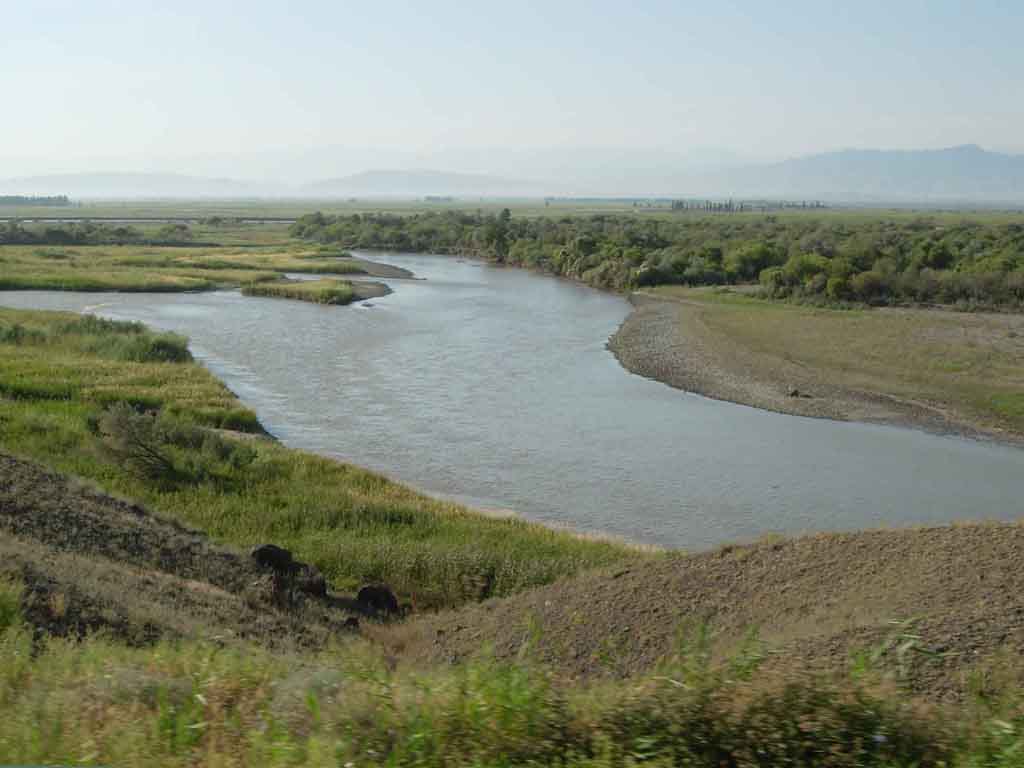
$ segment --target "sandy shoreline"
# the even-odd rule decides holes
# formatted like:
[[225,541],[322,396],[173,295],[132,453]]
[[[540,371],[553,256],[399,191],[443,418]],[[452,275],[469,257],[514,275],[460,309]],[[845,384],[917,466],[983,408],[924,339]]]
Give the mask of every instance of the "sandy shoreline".
[[635,293],[629,297],[634,309],[609,341],[608,348],[627,370],[683,390],[716,399],[791,415],[892,425],[920,429],[932,433],[995,441],[1016,446],[1024,446],[1024,436],[992,428],[947,408],[886,393],[845,387],[827,372],[754,350],[710,329],[702,320],[702,306],[699,302]]

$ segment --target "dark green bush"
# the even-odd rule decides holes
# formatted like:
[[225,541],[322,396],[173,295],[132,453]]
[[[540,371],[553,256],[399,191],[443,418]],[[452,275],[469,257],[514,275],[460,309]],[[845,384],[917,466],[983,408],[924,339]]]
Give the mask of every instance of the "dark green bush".
[[45,334],[35,330],[26,328],[18,322],[10,325],[0,325],[0,343],[19,345],[29,343],[39,343],[45,339]]
[[110,406],[95,420],[94,427],[101,453],[128,473],[161,487],[171,487],[182,484],[197,484],[210,481],[235,482],[244,478],[244,471],[257,459],[257,452],[250,446],[225,439],[203,428],[163,413],[141,412],[122,402]]
[[[829,292],[829,277],[850,280],[846,301],[875,303],[920,302],[1020,307],[1024,302],[1024,240],[1018,223],[996,224],[961,221],[939,225],[934,218],[835,219],[811,214],[800,217],[684,215],[674,218],[610,215],[523,218],[479,212],[449,211],[413,215],[371,214],[328,216],[319,213],[302,217],[290,230],[295,237],[349,247],[386,248],[474,255],[516,265],[539,268],[604,288],[625,289],[663,284],[712,285],[760,280],[768,297],[837,302]],[[856,286],[852,279],[865,275]]]

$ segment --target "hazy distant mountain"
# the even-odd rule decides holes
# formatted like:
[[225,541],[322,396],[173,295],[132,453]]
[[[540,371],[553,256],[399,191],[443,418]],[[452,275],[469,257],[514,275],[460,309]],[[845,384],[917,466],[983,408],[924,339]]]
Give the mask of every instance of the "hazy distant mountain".
[[73,198],[173,198],[238,197],[255,196],[267,191],[264,185],[227,179],[215,179],[163,173],[80,173],[37,176],[0,180],[0,193],[38,195],[67,195]]
[[688,181],[687,186],[714,192],[739,196],[767,195],[791,198],[812,197],[838,201],[1001,202],[1024,202],[1024,156],[989,152],[974,144],[943,149],[898,151],[888,150],[848,150],[819,154],[766,165],[750,166],[723,172],[707,174]]
[[[82,173],[33,176],[0,181],[0,194],[65,195],[75,198],[409,197],[448,196],[459,198],[593,195],[815,199],[840,202],[981,203],[1024,203],[1024,156],[989,152],[973,144],[938,150],[843,150],[759,165],[717,149],[671,152],[630,148],[446,150],[431,155],[440,167],[460,170],[421,170],[424,161],[411,156],[395,170],[371,170],[309,183],[242,180],[170,173]],[[315,166],[328,170],[380,158],[373,153],[345,155],[334,147],[301,155],[284,152],[274,155],[274,164],[244,163],[242,156],[224,160],[224,172],[235,168],[268,174],[283,170],[292,159],[309,174]],[[196,172],[194,166],[181,163],[180,167]]]
[[319,181],[302,188],[302,193],[319,196],[373,196],[377,197],[468,196],[541,196],[557,192],[562,185],[552,182],[536,182],[504,178],[480,174],[455,173],[431,170],[373,170],[335,179]]

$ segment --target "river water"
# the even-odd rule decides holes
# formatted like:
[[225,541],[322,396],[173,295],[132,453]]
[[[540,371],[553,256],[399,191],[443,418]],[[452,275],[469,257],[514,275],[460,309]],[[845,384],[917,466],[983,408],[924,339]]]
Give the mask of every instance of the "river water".
[[901,429],[785,416],[687,394],[624,371],[604,345],[631,309],[625,299],[562,280],[441,256],[376,253],[367,257],[412,270],[420,280],[387,280],[395,293],[362,306],[330,307],[274,299],[244,298],[236,291],[195,294],[76,294],[56,292],[0,292],[0,303],[8,306],[92,311],[110,318],[135,320],[190,336],[193,353],[255,410],[264,425],[285,444],[333,456],[380,471],[433,494],[582,531],[606,533],[636,541],[695,550],[774,532],[845,530],[974,519],[1018,519],[1024,515],[1024,450]]

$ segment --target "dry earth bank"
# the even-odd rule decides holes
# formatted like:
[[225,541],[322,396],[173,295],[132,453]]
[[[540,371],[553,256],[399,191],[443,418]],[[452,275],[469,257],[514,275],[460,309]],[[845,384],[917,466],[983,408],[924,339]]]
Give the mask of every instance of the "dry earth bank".
[[280,650],[322,647],[335,637],[349,633],[352,620],[364,612],[353,600],[337,596],[316,599],[295,593],[283,604],[270,573],[241,552],[211,543],[204,534],[159,517],[136,504],[114,498],[81,481],[54,473],[39,465],[0,453],[0,575],[14,576],[26,585],[26,617],[41,633],[76,636],[100,630],[133,644],[149,643],[165,636],[219,641],[248,640]]
[[1016,675],[1024,648],[1024,524],[971,524],[934,528],[821,535],[760,543],[689,556],[681,554],[652,562],[589,573],[516,596],[417,619],[407,625],[380,630],[379,637],[395,654],[430,663],[463,661],[489,646],[499,659],[515,659],[526,647],[532,656],[573,677],[626,677],[650,671],[676,647],[680,631],[704,623],[714,634],[717,652],[732,652],[753,629],[771,651],[769,666],[800,672],[845,670],[858,650],[889,647],[884,660],[890,668],[905,663],[912,690],[932,699],[959,699],[977,680],[974,673],[1006,659]]

